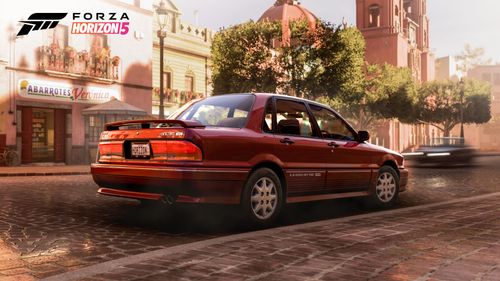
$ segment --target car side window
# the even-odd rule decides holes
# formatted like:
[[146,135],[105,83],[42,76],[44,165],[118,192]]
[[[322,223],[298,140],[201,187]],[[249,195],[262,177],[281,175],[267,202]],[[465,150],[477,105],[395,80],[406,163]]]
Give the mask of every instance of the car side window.
[[355,136],[351,130],[345,122],[331,111],[325,108],[318,106],[314,105],[310,105],[311,110],[323,137],[328,139],[343,140],[355,140]]
[[295,101],[278,99],[276,101],[277,128],[276,129],[277,133],[281,134],[290,135],[295,135],[299,136],[310,137],[314,135],[313,130],[311,124],[310,117],[304,103]]

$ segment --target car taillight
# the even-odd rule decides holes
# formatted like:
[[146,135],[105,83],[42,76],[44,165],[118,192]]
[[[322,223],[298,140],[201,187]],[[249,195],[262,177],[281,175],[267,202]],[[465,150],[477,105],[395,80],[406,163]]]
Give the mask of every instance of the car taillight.
[[151,140],[151,145],[153,153],[153,157],[155,160],[174,161],[202,161],[202,152],[200,148],[194,144],[188,141],[172,140]]
[[104,156],[122,156],[123,154],[123,143],[124,142],[121,141],[117,142],[103,142],[99,143],[99,154],[101,157]]

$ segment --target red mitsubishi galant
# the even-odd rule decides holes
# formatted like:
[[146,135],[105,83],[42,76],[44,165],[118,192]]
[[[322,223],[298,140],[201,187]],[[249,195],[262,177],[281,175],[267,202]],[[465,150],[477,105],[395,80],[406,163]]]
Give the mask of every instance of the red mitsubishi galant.
[[370,135],[365,131],[357,132],[335,111],[319,103],[293,97],[271,94],[232,94],[211,97],[193,102],[167,120],[135,120],[107,124],[100,140],[97,161],[91,167],[93,178],[100,187],[99,194],[146,200],[158,200],[170,203],[200,203],[239,204],[244,215],[253,222],[264,225],[274,221],[286,203],[290,203],[348,197],[364,197],[372,203],[381,207],[392,206],[406,186],[408,174],[403,165],[403,157],[396,152],[367,143]]

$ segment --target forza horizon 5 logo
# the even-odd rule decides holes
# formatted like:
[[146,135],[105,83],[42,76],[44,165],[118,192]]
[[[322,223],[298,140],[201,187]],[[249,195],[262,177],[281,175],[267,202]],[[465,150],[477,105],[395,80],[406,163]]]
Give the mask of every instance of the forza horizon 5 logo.
[[17,35],[17,36],[21,36],[28,35],[32,31],[48,29],[53,29],[58,25],[59,21],[66,17],[67,13],[35,13],[28,17],[28,20],[20,21],[23,25]]
[[[129,18],[126,12],[120,14],[109,12],[111,13],[97,13],[73,13],[72,15],[73,21],[70,30],[72,34],[115,34],[124,35],[129,33]],[[66,17],[68,13],[35,13],[30,15],[27,20],[19,21],[23,24],[17,35],[18,36],[23,36],[28,34],[33,31],[52,29],[56,27],[62,19]]]

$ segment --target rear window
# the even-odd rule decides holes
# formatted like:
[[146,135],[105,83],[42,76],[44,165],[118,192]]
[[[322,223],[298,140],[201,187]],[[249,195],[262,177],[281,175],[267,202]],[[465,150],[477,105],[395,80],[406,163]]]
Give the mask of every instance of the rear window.
[[185,110],[177,119],[182,120],[195,120],[200,122],[206,126],[240,128],[244,127],[248,118],[250,112],[255,99],[255,95],[243,94],[231,94],[233,95],[214,96],[201,101],[194,104]]

